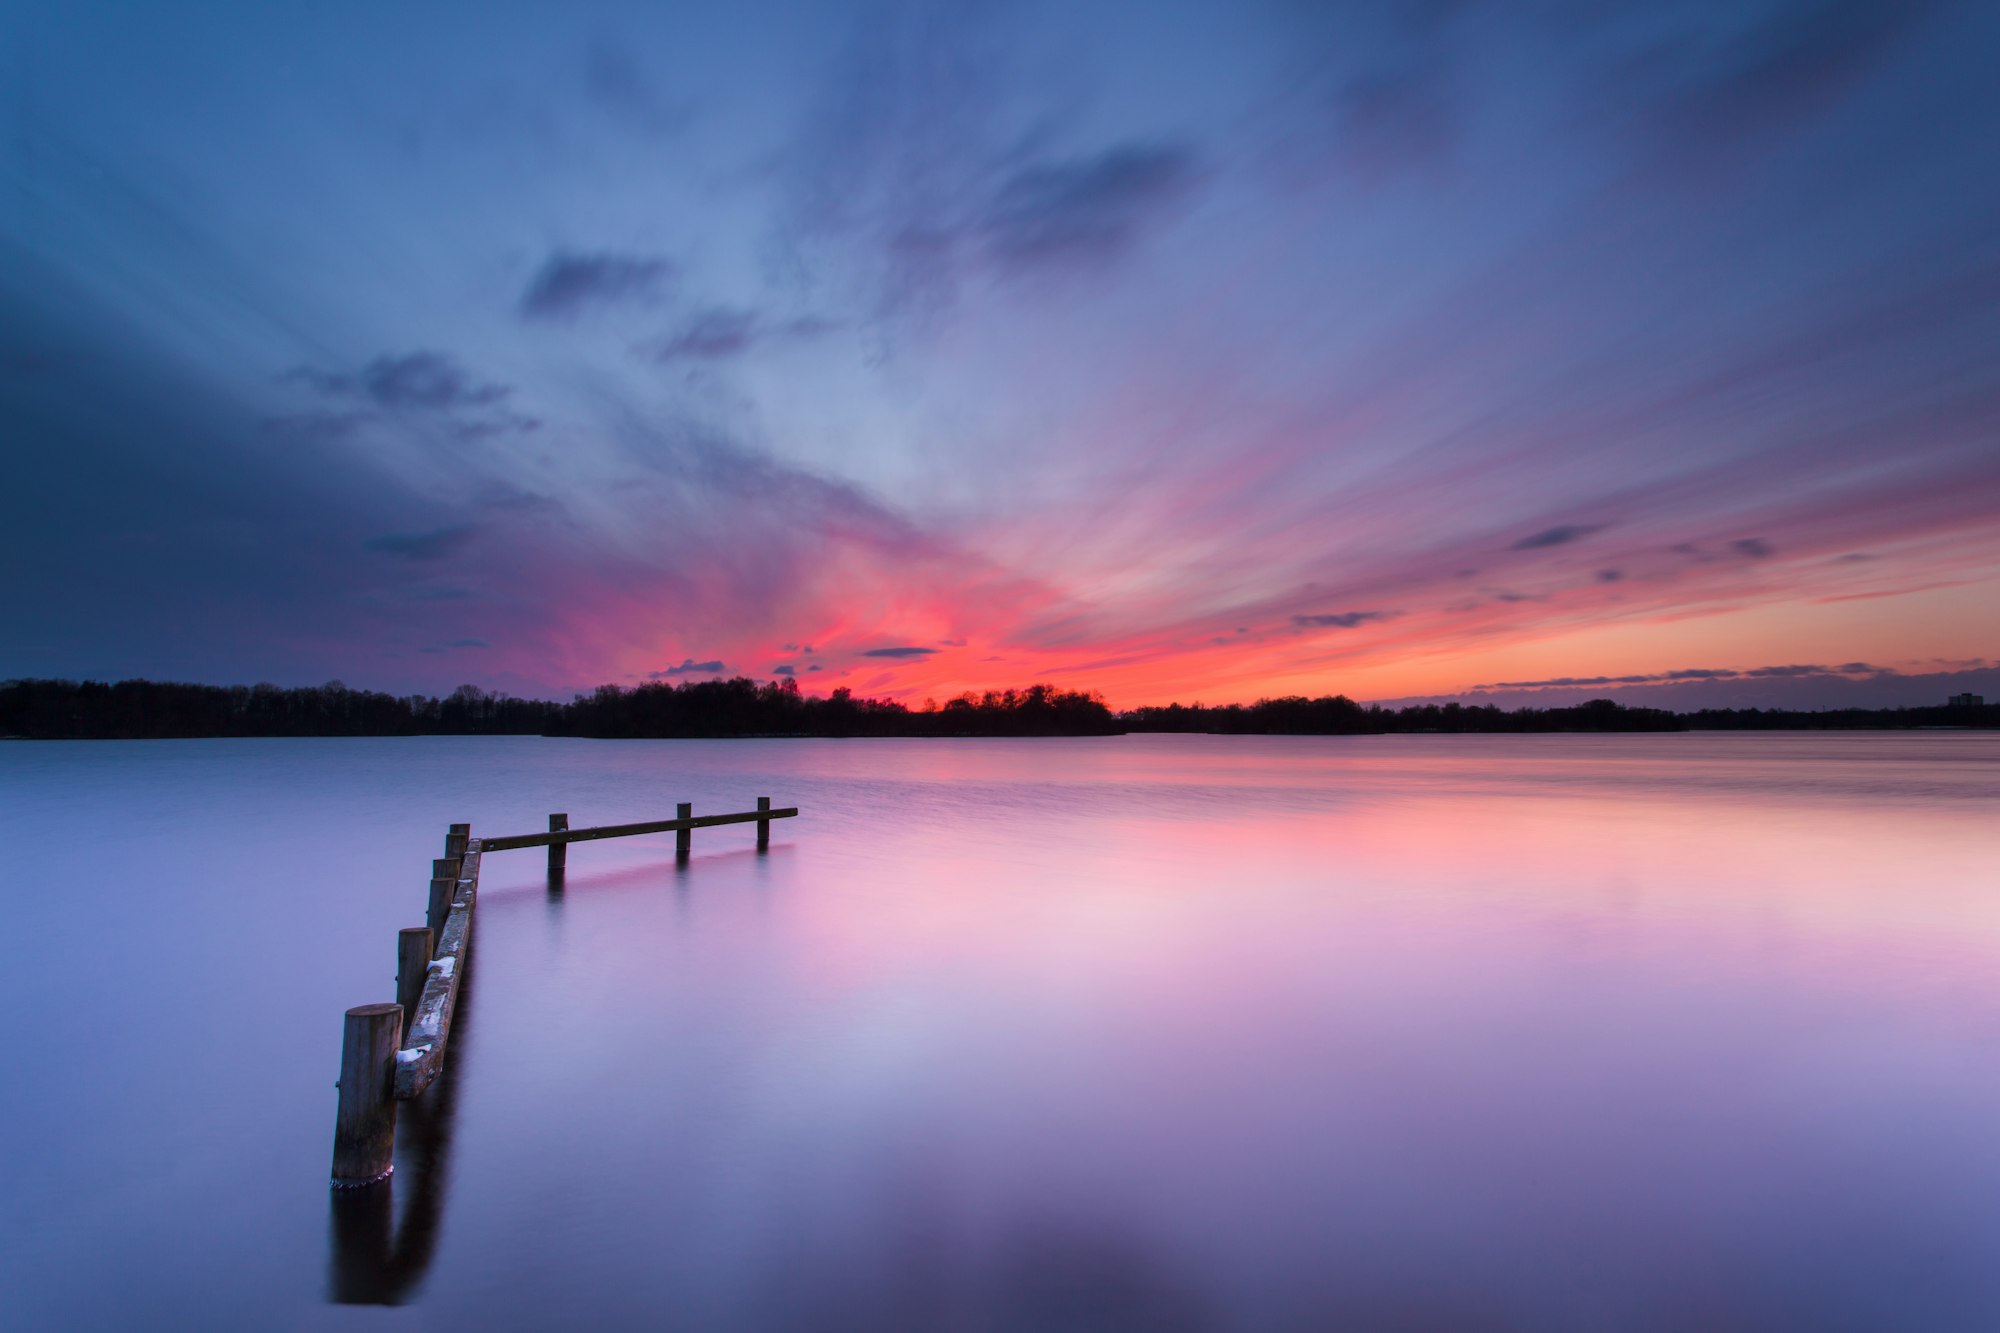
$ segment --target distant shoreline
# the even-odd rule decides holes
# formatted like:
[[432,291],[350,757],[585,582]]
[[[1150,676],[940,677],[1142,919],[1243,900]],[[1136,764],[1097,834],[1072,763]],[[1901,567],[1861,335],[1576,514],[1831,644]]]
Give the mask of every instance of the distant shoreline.
[[270,685],[228,687],[134,680],[114,684],[55,680],[0,681],[0,740],[179,739],[513,735],[607,739],[985,738],[1153,734],[1273,735],[1560,734],[1715,731],[1960,731],[2000,729],[2000,704],[1960,703],[1911,708],[1818,710],[1708,709],[1683,713],[1596,700],[1568,707],[1503,709],[1490,705],[1365,706],[1342,696],[1288,697],[1220,707],[1169,705],[1112,711],[1099,695],[1042,685],[965,695],[916,711],[894,700],[856,698],[842,688],[823,698],[801,694],[794,682],[762,683],[739,679],[623,688],[606,686],[566,703],[499,696],[467,686],[443,698],[352,690],[340,683],[286,690]]

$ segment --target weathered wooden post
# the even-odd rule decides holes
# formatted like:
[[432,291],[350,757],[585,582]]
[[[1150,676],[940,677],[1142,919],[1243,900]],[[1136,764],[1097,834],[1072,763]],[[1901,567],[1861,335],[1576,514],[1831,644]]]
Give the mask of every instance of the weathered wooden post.
[[[547,869],[550,876],[560,876],[565,872],[567,844],[562,842],[551,842],[547,848],[548,862]],[[552,813],[549,817],[549,831],[553,833],[566,832],[569,828],[567,813]]]
[[401,1039],[404,1009],[396,1003],[377,1003],[346,1010],[332,1167],[332,1185],[336,1188],[356,1188],[385,1179],[392,1170],[396,1111],[393,1092],[395,1055]]
[[427,912],[427,925],[434,934],[442,931],[462,868],[462,857],[451,856],[433,860],[433,869],[429,889]]
[[[691,841],[692,831],[689,827],[676,830],[676,860],[687,860],[691,854]],[[685,820],[692,818],[692,803],[678,803],[676,819]]]
[[767,813],[772,807],[771,797],[761,795],[757,800],[757,809],[760,814],[766,816],[757,820],[757,830],[756,847],[760,852],[768,850],[770,835],[770,821]]
[[446,857],[461,856],[465,853],[471,827],[469,823],[455,823],[450,825],[446,840],[445,853]]
[[398,932],[397,1002],[406,1014],[414,1015],[428,975],[428,969],[434,947],[435,934],[431,927],[407,927]]

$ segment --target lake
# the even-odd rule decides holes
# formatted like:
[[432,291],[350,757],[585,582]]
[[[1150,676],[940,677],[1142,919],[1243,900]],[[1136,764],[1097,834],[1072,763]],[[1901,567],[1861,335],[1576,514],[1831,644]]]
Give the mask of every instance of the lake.
[[[0,1083],[0,1323],[8,1329],[1373,1330],[2000,1329],[2000,735],[1963,733],[578,742],[524,737],[0,744],[9,1073]],[[751,808],[759,794],[801,808],[759,856],[750,826],[699,831],[684,866],[666,836],[574,845],[558,892],[537,849],[489,854],[447,1076],[403,1117],[393,1184],[335,1210],[326,1186],[343,1009],[392,997],[396,929],[422,921],[429,867],[454,819],[485,835],[540,831],[553,810],[580,826]]]

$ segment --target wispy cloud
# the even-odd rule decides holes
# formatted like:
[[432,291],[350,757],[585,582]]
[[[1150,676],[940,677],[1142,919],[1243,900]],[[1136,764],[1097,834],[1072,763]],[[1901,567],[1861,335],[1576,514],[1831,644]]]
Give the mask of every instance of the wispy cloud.
[[1396,617],[1401,612],[1378,610],[1338,612],[1334,613],[1300,614],[1292,616],[1293,625],[1303,628],[1333,628],[1350,629],[1373,623],[1377,623]]
[[649,673],[655,679],[694,674],[720,674],[725,668],[723,661],[716,659],[698,662],[689,657],[679,664]]
[[463,549],[478,533],[475,525],[459,524],[418,532],[385,534],[368,539],[364,544],[369,550],[416,562],[429,562],[441,560]]
[[693,315],[674,332],[642,349],[652,359],[665,363],[684,361],[721,361],[741,356],[757,346],[811,338],[830,332],[834,325],[826,321],[808,317],[774,320],[750,310],[714,306]]
[[583,253],[558,251],[550,256],[532,277],[518,304],[524,318],[546,321],[567,321],[592,310],[623,304],[648,303],[658,298],[674,269],[668,261],[658,257],[605,252]]
[[1003,180],[971,227],[985,251],[1003,268],[1016,269],[1106,261],[1134,243],[1147,227],[1188,197],[1200,176],[1193,150],[1183,144],[1134,143],[1118,145],[1090,157],[1036,163],[1015,172]]
[[511,391],[507,386],[477,379],[448,356],[431,350],[375,357],[357,372],[328,372],[305,368],[294,372],[295,378],[328,395],[362,399],[387,410],[444,411],[460,408],[491,406],[508,397]]
[[1521,539],[1512,544],[1509,549],[1513,551],[1537,550],[1570,544],[1603,530],[1603,525],[1561,525],[1548,528]]

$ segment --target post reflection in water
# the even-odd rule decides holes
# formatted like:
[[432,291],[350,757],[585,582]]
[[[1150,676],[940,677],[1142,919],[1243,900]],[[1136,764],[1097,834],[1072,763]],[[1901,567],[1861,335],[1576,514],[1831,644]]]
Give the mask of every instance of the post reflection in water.
[[[330,1191],[328,1301],[343,1305],[401,1305],[417,1296],[433,1260],[441,1232],[459,1085],[469,1053],[476,978],[476,920],[462,955],[462,973],[452,1023],[452,1046],[443,1072],[423,1095],[399,1104],[394,1172],[387,1180],[359,1189]],[[398,1193],[406,1199],[400,1226],[395,1217]]]

